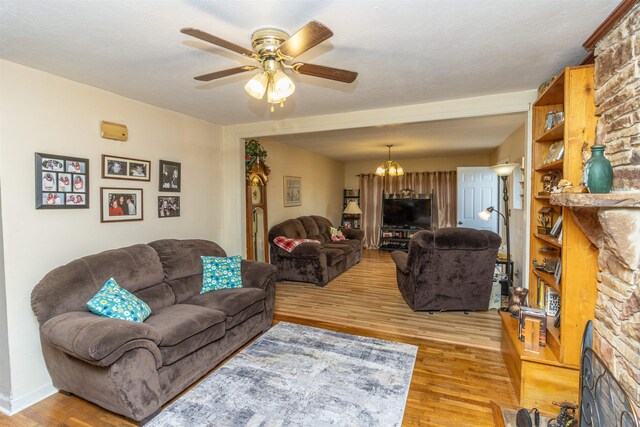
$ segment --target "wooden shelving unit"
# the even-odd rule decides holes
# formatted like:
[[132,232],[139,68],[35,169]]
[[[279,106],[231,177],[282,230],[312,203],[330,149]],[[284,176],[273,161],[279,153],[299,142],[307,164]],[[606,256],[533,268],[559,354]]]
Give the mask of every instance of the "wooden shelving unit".
[[[359,229],[361,226],[361,214],[348,214],[342,213],[341,222],[341,226],[346,226],[348,223],[350,228]],[[359,190],[345,189],[343,191],[343,211],[347,206],[350,201],[355,201],[359,206],[360,202]]]
[[[561,171],[562,177],[577,185],[582,181],[582,143],[593,144],[596,124],[593,78],[593,65],[566,68],[552,83],[533,105],[533,137],[531,187],[531,225],[530,254],[540,262],[550,252],[541,252],[541,248],[556,247],[561,260],[561,279],[557,284],[554,275],[530,266],[530,277],[529,302],[534,306],[540,293],[539,286],[547,286],[559,293],[561,299],[560,324],[557,328],[553,326],[553,317],[547,317],[547,346],[538,354],[534,356],[524,351],[524,345],[518,340],[517,321],[503,312],[502,353],[521,407],[536,407],[543,411],[556,411],[551,401],[578,401],[580,350],[582,335],[586,322],[594,317],[596,297],[597,250],[581,232],[567,207],[551,205],[551,197],[547,194],[540,194],[543,190],[543,175],[553,171]],[[563,216],[562,229],[562,240],[549,235],[537,233],[537,221],[539,209],[551,206]],[[564,141],[564,156],[562,160],[547,164],[543,164],[552,142]],[[564,112],[564,121],[545,131],[547,113],[554,110]],[[544,308],[544,301],[540,301],[540,308]]]

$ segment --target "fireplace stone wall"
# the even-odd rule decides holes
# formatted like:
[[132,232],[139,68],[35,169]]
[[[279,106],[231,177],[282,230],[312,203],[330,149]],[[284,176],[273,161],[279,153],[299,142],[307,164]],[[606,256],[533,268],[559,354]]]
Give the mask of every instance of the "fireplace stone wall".
[[[595,313],[596,348],[613,374],[634,401],[636,408],[640,402],[640,210],[636,208],[600,209],[598,217],[602,227],[603,237],[599,254],[598,295]],[[640,4],[636,4],[595,46],[595,101],[599,118],[596,131],[596,143],[605,145],[605,154],[612,164],[614,171],[614,192],[635,192],[640,190]]]

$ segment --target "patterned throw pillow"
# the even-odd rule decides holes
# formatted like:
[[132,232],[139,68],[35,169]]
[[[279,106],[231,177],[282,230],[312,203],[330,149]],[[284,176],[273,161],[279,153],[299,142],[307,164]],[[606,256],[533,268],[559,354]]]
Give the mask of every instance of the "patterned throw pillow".
[[342,231],[334,227],[331,227],[330,230],[331,236],[331,240],[333,241],[337,241],[346,240],[346,238],[342,232]]
[[136,322],[143,322],[151,313],[150,307],[143,301],[118,285],[114,278],[110,278],[104,285],[98,293],[86,303],[90,311],[100,316]]
[[230,288],[242,288],[241,271],[241,256],[222,257],[202,256],[203,268],[203,286],[200,294],[221,289]]

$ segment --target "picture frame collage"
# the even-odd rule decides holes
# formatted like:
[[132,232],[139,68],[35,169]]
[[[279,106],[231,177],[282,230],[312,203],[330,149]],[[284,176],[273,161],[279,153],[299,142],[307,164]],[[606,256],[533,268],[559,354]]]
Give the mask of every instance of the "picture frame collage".
[[[52,209],[89,208],[89,159],[41,153],[35,153],[36,209]],[[135,221],[143,221],[143,188],[100,187],[100,223]],[[112,179],[151,182],[151,161],[103,154],[101,158],[101,178]],[[158,192],[181,192],[181,163],[164,160],[159,160],[159,177]],[[159,195],[157,204],[158,218],[181,217],[180,195]]]
[[89,208],[89,159],[41,153],[35,153],[35,201],[36,209],[68,209]]

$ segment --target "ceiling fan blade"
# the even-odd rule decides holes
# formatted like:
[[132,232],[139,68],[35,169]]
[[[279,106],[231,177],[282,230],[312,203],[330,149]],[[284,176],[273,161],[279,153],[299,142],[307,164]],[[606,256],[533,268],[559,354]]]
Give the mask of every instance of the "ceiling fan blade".
[[290,59],[299,55],[317,45],[327,39],[333,36],[333,32],[322,24],[316,21],[311,21],[294,34],[279,47],[278,52],[285,58]]
[[298,73],[342,82],[351,83],[358,77],[358,73],[356,72],[317,65],[302,63],[297,63],[292,66],[293,70]]
[[252,51],[220,38],[200,30],[190,27],[180,29],[181,33],[186,34],[199,39],[213,44],[233,51],[248,57],[253,57],[254,55]]
[[194,77],[195,80],[202,81],[209,81],[236,74],[248,71],[251,71],[257,68],[256,66],[241,66],[207,74]]

